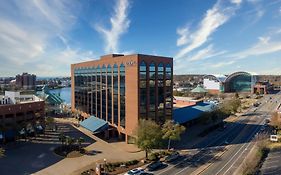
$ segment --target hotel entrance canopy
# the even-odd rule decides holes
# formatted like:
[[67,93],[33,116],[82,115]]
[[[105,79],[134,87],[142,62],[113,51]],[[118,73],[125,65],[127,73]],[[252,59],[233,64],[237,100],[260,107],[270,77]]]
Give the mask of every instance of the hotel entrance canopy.
[[94,133],[102,132],[103,131],[107,129],[108,127],[108,123],[105,121],[101,119],[94,116],[90,116],[90,117],[81,122],[80,123],[81,126],[89,130]]

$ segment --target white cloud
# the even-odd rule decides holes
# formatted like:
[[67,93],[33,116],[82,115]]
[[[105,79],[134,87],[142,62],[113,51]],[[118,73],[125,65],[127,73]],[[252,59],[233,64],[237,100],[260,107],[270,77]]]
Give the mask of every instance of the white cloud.
[[[1,2],[0,11],[0,61],[2,66],[0,70],[0,75],[14,75],[22,71],[26,71],[40,75],[68,75],[70,71],[70,64],[86,59],[93,56],[92,52],[82,50],[78,48],[71,48],[65,36],[73,27],[75,25],[80,8],[80,4],[76,1],[70,0],[50,0],[46,1],[34,0],[26,1],[11,0]],[[59,38],[66,47],[64,48],[58,46],[54,40],[58,40]]]
[[95,29],[102,34],[105,40],[106,45],[105,50],[105,52],[109,53],[111,52],[115,53],[118,52],[119,40],[121,35],[125,33],[129,27],[130,23],[130,21],[128,18],[128,14],[129,4],[128,0],[118,0],[114,12],[115,12],[113,16],[110,19],[111,27],[110,29],[106,29],[106,28],[100,25],[95,25]]
[[242,3],[242,0],[231,0],[232,3],[239,5]]
[[234,61],[227,61],[229,62],[224,61],[222,62],[221,62],[210,65],[210,67],[215,68],[219,68],[234,64],[236,62]]
[[189,36],[189,29],[185,27],[183,28],[178,28],[177,30],[177,34],[180,36],[177,40],[177,46],[181,46],[188,43],[189,39],[188,34]]
[[186,44],[175,56],[176,59],[184,57],[187,54],[193,50],[201,46],[208,41],[208,40],[212,33],[213,33],[221,26],[229,20],[229,19],[234,13],[237,8],[237,5],[233,6],[225,6],[221,4],[221,1],[218,1],[212,8],[207,11],[204,17],[200,23],[198,27],[194,32],[190,33],[190,43],[187,43],[186,37],[186,33],[187,29],[186,30],[182,29],[178,30],[178,34],[180,34],[180,38],[177,40],[177,44],[180,45]]
[[218,52],[213,50],[213,45],[209,45],[209,46],[203,49],[198,51],[195,55],[192,56],[187,60],[192,61],[196,61],[205,59],[221,55],[227,52],[225,51],[218,51]]
[[246,58],[250,56],[258,56],[260,55],[272,53],[276,52],[281,51],[281,41],[279,40],[272,41],[271,37],[267,36],[268,37],[261,37],[257,38],[260,40],[257,43],[247,49],[241,51],[233,54],[228,55],[228,57],[233,57],[231,58],[239,59]]

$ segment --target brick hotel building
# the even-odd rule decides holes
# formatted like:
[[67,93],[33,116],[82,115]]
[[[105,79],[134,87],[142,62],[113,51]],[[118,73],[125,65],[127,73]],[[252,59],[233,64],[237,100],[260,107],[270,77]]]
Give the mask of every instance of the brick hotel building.
[[[107,136],[117,135],[128,142],[136,127],[139,119],[151,119],[159,123],[163,123],[167,119],[172,119],[173,97],[172,92],[173,88],[173,58],[138,54],[130,55],[112,54],[103,56],[100,60],[96,60],[79,63],[71,65],[72,89],[72,111],[78,110],[91,117],[83,119],[98,118],[97,124],[102,120],[106,122],[107,128],[102,131]],[[95,125],[94,121],[88,125]]]

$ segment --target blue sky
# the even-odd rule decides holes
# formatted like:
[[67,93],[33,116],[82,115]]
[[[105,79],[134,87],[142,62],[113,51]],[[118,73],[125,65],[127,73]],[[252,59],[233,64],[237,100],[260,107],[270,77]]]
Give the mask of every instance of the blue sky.
[[97,59],[102,55],[113,53],[120,53],[129,54],[138,53],[169,56],[174,58],[174,74],[186,74],[190,73],[203,74],[227,74],[241,70],[259,74],[281,74],[281,0],[152,0],[54,0],[11,0],[7,1],[2,0],[0,7],[0,76],[11,76],[23,72],[35,73],[40,76],[70,76],[70,64],[93,59]]

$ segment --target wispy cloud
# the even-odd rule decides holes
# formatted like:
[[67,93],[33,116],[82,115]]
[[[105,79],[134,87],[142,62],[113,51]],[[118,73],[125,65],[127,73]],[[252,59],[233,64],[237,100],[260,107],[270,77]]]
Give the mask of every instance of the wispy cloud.
[[177,29],[177,33],[179,36],[179,38],[177,40],[177,46],[181,46],[188,43],[190,38],[189,37],[189,28],[187,27],[183,27],[185,28],[179,28]]
[[241,1],[236,1],[231,5],[226,5],[221,2],[223,1],[218,1],[212,8],[207,11],[204,17],[195,31],[191,33],[190,34],[189,40],[187,40],[187,33],[188,29],[186,28],[179,28],[177,33],[179,34],[179,38],[177,41],[177,45],[179,46],[183,46],[175,56],[176,59],[184,57],[187,54],[197,48],[202,46],[203,44],[207,42],[210,36],[221,26],[228,21],[238,7],[240,3],[239,2]]
[[215,68],[219,68],[231,65],[235,63],[237,61],[227,61],[229,62],[224,61],[223,62],[215,63],[211,65],[210,66],[210,67]]
[[[69,64],[81,60],[83,56],[94,55],[77,48],[71,48],[68,44],[66,38],[62,35],[67,35],[68,31],[70,31],[77,21],[77,16],[80,10],[80,5],[77,1],[69,0],[59,0],[61,1],[51,0],[45,1],[35,0],[25,1],[12,0],[1,2],[0,11],[0,57],[1,65],[3,65],[0,70],[1,76],[18,74],[18,71],[26,71],[39,74],[37,75],[67,75],[70,69]],[[60,38],[65,45],[68,45],[64,48],[60,47],[54,41]]]
[[213,45],[210,44],[209,46],[205,48],[198,51],[195,55],[192,56],[187,60],[192,61],[196,61],[205,59],[221,55],[226,53],[226,51],[216,51],[213,49]]
[[251,46],[247,49],[243,50],[239,52],[228,55],[227,57],[238,59],[246,58],[250,56],[257,56],[272,53],[281,51],[281,41],[279,40],[271,40],[273,39],[269,36],[265,36],[267,37],[259,37],[257,43]]
[[239,5],[242,3],[242,0],[231,0],[232,3]]
[[113,16],[110,19],[111,28],[110,29],[106,29],[106,28],[100,25],[95,25],[95,29],[103,35],[106,44],[105,51],[106,53],[114,52],[112,53],[118,52],[119,46],[119,40],[121,36],[121,35],[125,33],[129,27],[130,23],[130,21],[128,18],[129,3],[128,0],[118,0],[116,4]]

